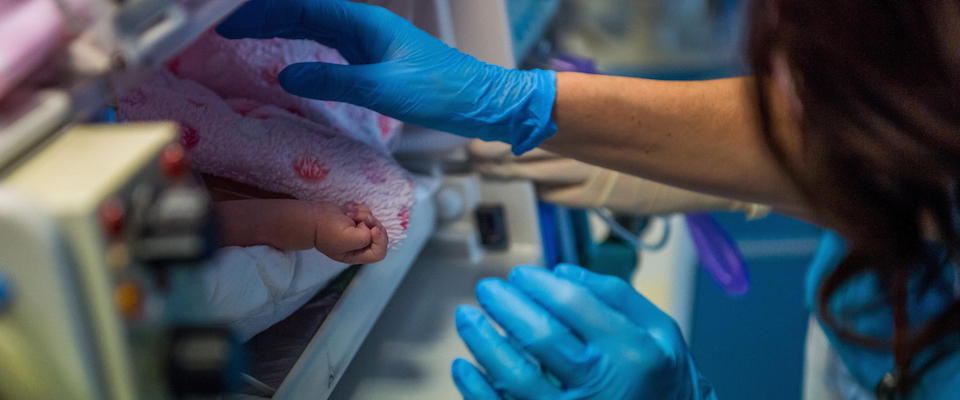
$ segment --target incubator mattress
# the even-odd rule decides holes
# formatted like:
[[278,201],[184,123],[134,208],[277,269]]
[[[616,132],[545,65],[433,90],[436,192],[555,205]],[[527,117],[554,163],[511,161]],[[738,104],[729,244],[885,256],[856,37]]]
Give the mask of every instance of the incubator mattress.
[[294,365],[314,335],[318,331],[342,296],[351,279],[355,276],[356,269],[351,269],[346,271],[335,281],[287,318],[251,339],[246,345],[250,361],[246,372],[254,379],[272,388],[278,388]]
[[232,328],[241,340],[245,341],[283,319],[302,306],[349,266],[335,262],[317,251],[283,252],[264,246],[244,248],[235,247],[222,249],[216,257],[204,269],[202,288],[214,318]]

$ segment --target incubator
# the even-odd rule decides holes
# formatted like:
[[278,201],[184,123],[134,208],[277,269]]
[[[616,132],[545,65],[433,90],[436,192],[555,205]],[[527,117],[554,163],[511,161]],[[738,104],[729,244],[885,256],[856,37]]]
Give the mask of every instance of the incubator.
[[[449,398],[457,394],[448,374],[449,360],[468,354],[456,336],[452,319],[455,305],[471,302],[474,283],[483,277],[503,275],[514,265],[545,263],[536,190],[530,181],[494,179],[476,173],[467,150],[468,140],[410,125],[389,150],[416,179],[416,203],[409,211],[406,238],[379,263],[361,266],[337,265],[315,251],[285,253],[265,248],[218,250],[216,222],[203,180],[191,173],[180,126],[171,122],[93,124],[130,89],[135,87],[243,2],[239,0],[22,0],[17,7],[0,5],[0,26],[36,14],[45,17],[29,32],[30,51],[3,51],[0,99],[0,399],[137,399],[227,396],[231,398]],[[394,10],[437,37],[485,61],[511,67],[532,53],[558,9],[558,1],[370,0]],[[695,262],[682,220],[673,218],[667,248],[647,254],[637,282],[687,330],[690,304],[688,293]],[[47,13],[33,14],[27,3]]]

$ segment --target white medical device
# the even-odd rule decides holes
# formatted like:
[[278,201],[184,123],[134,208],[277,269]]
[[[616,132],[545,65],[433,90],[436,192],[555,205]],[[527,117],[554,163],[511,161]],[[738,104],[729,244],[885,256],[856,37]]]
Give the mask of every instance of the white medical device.
[[[29,60],[34,70],[6,92],[0,105],[0,361],[0,399],[146,399],[221,393],[238,374],[237,347],[227,330],[210,323],[193,288],[200,263],[217,247],[207,195],[192,178],[183,149],[177,144],[178,128],[173,123],[83,125],[94,113],[105,108],[124,87],[137,83],[151,68],[169,57],[239,4],[240,0],[192,2],[149,0],[118,2],[99,0],[41,0],[16,4],[52,2],[56,5],[33,17],[63,24],[50,29],[60,41],[50,44],[42,63]],[[3,60],[6,66],[22,60]]]
[[223,389],[235,349],[228,331],[204,324],[202,304],[191,297],[189,282],[198,262],[213,251],[215,243],[206,193],[191,180],[182,149],[172,142],[178,131],[172,124],[86,126],[71,128],[8,171],[0,181],[0,274],[4,275],[9,295],[0,318],[0,397],[40,399],[126,399],[161,398],[170,393],[215,393]]

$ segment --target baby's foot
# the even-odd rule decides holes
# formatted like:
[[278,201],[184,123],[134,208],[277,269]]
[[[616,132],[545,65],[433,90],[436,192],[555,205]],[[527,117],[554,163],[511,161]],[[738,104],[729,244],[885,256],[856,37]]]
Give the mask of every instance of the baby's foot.
[[343,207],[339,207],[331,203],[317,203],[315,245],[316,249],[336,261],[351,264],[368,264],[383,260],[386,254],[388,242],[387,232],[374,216],[368,207],[358,204],[353,204]]

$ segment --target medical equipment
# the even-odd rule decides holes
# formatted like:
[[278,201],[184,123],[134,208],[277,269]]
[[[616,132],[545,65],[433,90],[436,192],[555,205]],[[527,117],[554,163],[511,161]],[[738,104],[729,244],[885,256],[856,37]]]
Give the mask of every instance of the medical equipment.
[[[749,276],[746,261],[732,238],[708,213],[694,213],[685,216],[685,224],[693,240],[702,267],[722,290],[730,296],[742,296],[749,291]],[[662,249],[668,242],[671,235],[669,219],[665,217],[660,219],[662,228],[658,234],[658,238],[651,243],[636,235],[620,224],[609,210],[602,209],[592,212],[608,225],[611,235],[641,251],[657,251]]]
[[[208,324],[189,284],[198,271],[190,266],[210,255],[216,245],[205,193],[190,179],[181,147],[172,143],[178,132],[173,124],[72,127],[5,172],[0,181],[0,273],[7,275],[14,294],[0,316],[0,395],[4,398],[93,398],[114,399],[154,398],[169,389],[180,394],[213,393],[224,389],[230,377],[238,378],[234,362],[237,346],[227,331]],[[196,346],[203,346],[208,351],[195,353]]]
[[654,251],[663,249],[667,243],[671,235],[671,229],[666,217],[661,217],[650,222],[659,221],[663,227],[657,237],[657,238],[648,242],[641,237],[639,237],[627,228],[617,221],[615,217],[611,211],[607,209],[599,209],[593,210],[593,214],[606,222],[610,230],[610,235],[615,237],[629,244],[638,250],[645,250]]
[[597,61],[601,70],[613,74],[666,79],[686,78],[691,79],[708,75],[720,76],[738,73],[741,69],[742,25],[738,22],[742,15],[745,2],[737,0],[660,0],[656,1],[614,0],[569,0],[561,10],[560,19],[564,22],[557,27],[558,47],[563,51],[588,57]]
[[[144,399],[219,393],[239,379],[239,345],[229,332],[209,319],[193,285],[199,272],[196,266],[213,252],[216,236],[205,193],[191,178],[183,149],[175,143],[179,133],[175,124],[79,125],[109,102],[114,95],[196,35],[226,13],[237,1],[212,1],[185,6],[180,3],[150,0],[122,3],[91,0],[69,2],[62,14],[43,15],[66,25],[34,54],[4,53],[4,57],[44,55],[42,64],[29,59],[4,59],[12,65],[29,66],[30,79],[6,78],[0,117],[0,267],[7,295],[0,310],[0,398],[63,399]],[[13,23],[0,14],[0,24]]]

